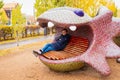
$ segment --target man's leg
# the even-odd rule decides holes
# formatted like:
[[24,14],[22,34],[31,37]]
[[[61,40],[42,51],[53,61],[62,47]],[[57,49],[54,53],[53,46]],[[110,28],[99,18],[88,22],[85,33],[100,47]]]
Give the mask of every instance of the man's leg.
[[33,53],[36,57],[40,55],[41,54],[45,53],[47,51],[45,51],[49,46],[50,48],[51,44],[46,44],[43,49],[37,50],[33,50]]
[[47,48],[51,46],[51,44],[46,44],[41,50],[44,52]]
[[51,46],[49,46],[43,53],[43,54],[50,51],[54,51],[55,49]]

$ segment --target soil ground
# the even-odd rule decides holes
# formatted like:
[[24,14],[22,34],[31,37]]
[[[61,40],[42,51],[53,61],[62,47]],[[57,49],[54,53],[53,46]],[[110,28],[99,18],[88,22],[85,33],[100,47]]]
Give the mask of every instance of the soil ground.
[[51,70],[42,63],[41,62],[41,61],[32,54],[32,50],[34,49],[38,49],[42,47],[46,42],[50,42],[48,41],[42,41],[44,42],[40,42],[23,46],[19,47],[14,47],[16,48],[11,49],[11,51],[8,50],[7,52],[11,53],[4,56],[0,57],[0,80],[119,80],[120,78],[120,64],[115,62],[117,61],[114,59],[107,59],[107,60],[112,72],[111,71],[111,75],[107,76],[103,76],[101,75],[88,65],[82,69],[75,71],[62,73],[60,72],[55,72]]

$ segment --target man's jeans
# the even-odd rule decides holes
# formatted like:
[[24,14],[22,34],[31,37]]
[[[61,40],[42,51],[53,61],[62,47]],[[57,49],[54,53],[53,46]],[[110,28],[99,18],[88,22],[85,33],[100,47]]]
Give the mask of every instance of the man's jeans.
[[55,50],[51,44],[47,44],[43,47],[45,48],[40,49],[42,50],[42,54],[43,54],[49,51]]

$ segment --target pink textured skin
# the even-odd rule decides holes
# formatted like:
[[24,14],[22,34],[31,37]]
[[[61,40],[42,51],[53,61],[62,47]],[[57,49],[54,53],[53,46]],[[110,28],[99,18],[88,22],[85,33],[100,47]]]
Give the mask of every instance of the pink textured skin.
[[90,46],[86,52],[80,56],[76,56],[76,57],[63,60],[49,60],[42,56],[38,57],[42,60],[46,62],[56,64],[70,62],[83,61],[88,64],[92,66],[92,67],[103,75],[109,75],[111,72],[108,64],[106,60],[106,58],[116,58],[120,57],[120,47],[117,46],[113,41],[113,37],[117,35],[119,32],[120,34],[120,20],[118,21],[116,21],[112,20],[112,12],[108,10],[104,13],[104,14],[96,16],[97,17],[93,18],[91,22],[87,23],[92,28],[94,36],[93,35],[93,40],[91,44],[90,45]]

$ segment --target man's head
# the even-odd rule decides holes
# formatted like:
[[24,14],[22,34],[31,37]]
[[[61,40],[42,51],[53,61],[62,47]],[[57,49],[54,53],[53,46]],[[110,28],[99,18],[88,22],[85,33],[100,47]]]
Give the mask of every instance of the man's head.
[[67,29],[63,29],[62,31],[62,35],[66,35],[68,32],[68,30]]

